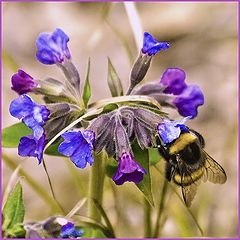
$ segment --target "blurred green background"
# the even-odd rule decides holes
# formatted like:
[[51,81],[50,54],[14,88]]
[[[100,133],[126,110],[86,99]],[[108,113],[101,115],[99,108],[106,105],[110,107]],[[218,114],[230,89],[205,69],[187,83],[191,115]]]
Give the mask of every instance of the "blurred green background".
[[[238,44],[237,23],[237,3],[154,3],[135,3],[138,12],[143,31],[149,31],[157,40],[170,42],[171,46],[169,50],[159,53],[153,60],[152,64],[145,81],[159,80],[165,69],[169,67],[180,67],[186,71],[188,83],[196,83],[201,87],[205,95],[205,105],[199,109],[198,117],[188,125],[200,132],[205,138],[207,152],[223,166],[226,171],[229,180],[223,185],[216,185],[209,183],[201,184],[196,197],[191,208],[204,232],[204,236],[215,237],[238,237],[238,200],[237,123],[237,100],[238,96],[237,71],[237,48]],[[35,59],[35,41],[39,33],[46,31],[52,32],[57,27],[62,28],[70,38],[69,46],[73,60],[80,72],[81,78],[85,77],[88,57],[91,56],[91,72],[90,79],[92,86],[92,101],[111,96],[107,86],[107,56],[111,59],[123,83],[124,89],[127,89],[132,60],[137,57],[138,53],[132,29],[123,3],[3,3],[3,75],[2,88],[3,92],[2,121],[2,126],[6,127],[18,121],[9,115],[9,103],[18,96],[11,89],[11,77],[19,67],[35,78],[43,79],[49,76],[60,79],[64,78],[56,66],[43,65]],[[103,205],[109,216],[115,228],[118,237],[143,237],[143,197],[133,184],[127,183],[122,186],[114,186],[108,178],[105,188]],[[79,199],[85,197],[87,193],[88,178],[89,168],[83,170],[75,169],[80,180],[80,187],[72,173],[73,164],[69,160],[55,157],[46,157],[46,162],[57,198],[63,207],[69,212]],[[164,208],[161,237],[201,237],[188,211],[173,191],[169,190],[167,197],[167,202]],[[26,209],[26,216],[25,221],[42,220],[49,216],[50,210],[46,204],[30,186],[22,179]],[[38,165],[36,158],[24,159],[17,156],[17,149],[4,149],[3,152],[17,163],[21,163],[24,170],[46,189],[49,189],[42,165]],[[163,180],[161,175],[153,168],[153,190],[156,207],[152,209],[153,219],[155,219]],[[3,162],[3,191],[6,186],[13,170]],[[80,212],[81,215],[87,215],[84,207]],[[177,114],[172,111],[172,116],[177,118]]]

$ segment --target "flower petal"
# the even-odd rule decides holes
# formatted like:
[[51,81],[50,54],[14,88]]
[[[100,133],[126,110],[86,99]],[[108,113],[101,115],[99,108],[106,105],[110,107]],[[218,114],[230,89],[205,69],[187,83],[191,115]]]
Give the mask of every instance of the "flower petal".
[[187,86],[187,85],[185,82],[186,75],[184,71],[182,69],[178,68],[169,68],[163,73],[160,83],[165,86],[164,93],[177,95],[181,93]]
[[43,154],[44,147],[46,143],[45,139],[45,135],[43,134],[39,140],[36,139],[32,136],[26,136],[21,138],[20,141],[18,148],[18,153],[19,155],[24,157],[27,156],[37,157],[39,164],[41,163]]
[[204,96],[200,88],[196,85],[189,85],[181,94],[174,99],[173,104],[177,107],[179,114],[180,114],[185,117],[188,116],[192,116],[192,118],[196,117],[198,112],[197,113],[197,109],[199,106],[204,104]]
[[124,152],[120,157],[118,163],[118,167],[117,171],[113,177],[112,178],[114,182],[118,185],[122,185],[125,181],[133,182],[137,183],[143,180],[144,174],[148,173],[138,164],[138,163],[134,161],[131,154]]
[[27,93],[31,91],[32,91],[33,88],[37,87],[38,84],[36,82],[32,77],[22,70],[20,68],[17,73],[14,74],[11,79],[12,81],[12,90],[16,91],[19,95]]
[[150,56],[154,55],[158,52],[163,49],[164,50],[169,48],[170,47],[169,43],[165,42],[159,42],[148,33],[146,31],[144,34],[143,45],[142,50],[141,50],[143,54],[148,54]]
[[88,162],[91,166],[94,160],[92,154],[92,152],[95,140],[95,133],[89,130],[86,130],[82,132],[81,131],[75,132],[77,131],[70,131],[63,134],[61,135],[64,139],[64,141],[59,145],[58,150],[60,153],[66,156],[70,157],[71,161],[78,167],[81,168],[85,168]]
[[77,238],[82,236],[84,232],[83,230],[76,229],[73,223],[69,222],[68,223],[62,226],[61,231],[60,237],[63,238]]
[[69,38],[61,29],[57,29],[52,33],[41,33],[38,38],[36,42],[37,50],[36,56],[39,61],[44,64],[54,64],[58,62],[59,63],[63,62],[65,56],[68,59],[72,58],[71,57],[67,44],[68,40],[69,42]]
[[164,144],[167,144],[172,142],[178,138],[180,135],[182,130],[183,131],[187,132],[189,131],[187,127],[184,124],[187,120],[191,118],[191,116],[187,116],[189,117],[186,117],[181,120],[171,121],[167,119],[164,119],[163,123],[158,124],[157,130],[158,128],[158,133]]

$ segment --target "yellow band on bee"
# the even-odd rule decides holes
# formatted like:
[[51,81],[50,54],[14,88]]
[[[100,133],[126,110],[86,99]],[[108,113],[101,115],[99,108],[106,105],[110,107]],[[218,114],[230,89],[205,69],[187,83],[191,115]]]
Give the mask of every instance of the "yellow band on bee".
[[172,155],[177,153],[182,150],[188,145],[196,141],[197,139],[197,137],[192,134],[188,133],[184,133],[182,134],[181,134],[179,138],[171,145],[173,146],[170,146],[169,150],[169,154]]
[[178,174],[175,175],[173,179],[176,184],[181,185],[189,185],[201,178],[204,173],[204,168],[202,167],[195,171],[196,172],[191,173],[191,176],[185,176],[183,177]]

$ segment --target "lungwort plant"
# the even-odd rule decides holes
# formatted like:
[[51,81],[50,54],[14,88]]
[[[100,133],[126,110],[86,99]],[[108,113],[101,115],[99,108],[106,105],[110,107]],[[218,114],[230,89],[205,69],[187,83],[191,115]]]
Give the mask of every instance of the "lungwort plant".
[[[184,70],[177,68],[168,68],[158,81],[141,84],[149,69],[154,56],[162,51],[166,51],[171,45],[167,42],[160,42],[145,31],[142,47],[130,73],[129,89],[125,92],[113,64],[108,59],[108,84],[112,97],[89,103],[91,97],[90,76],[90,59],[88,65],[87,76],[82,88],[79,72],[71,60],[71,54],[68,46],[69,38],[63,30],[57,29],[52,33],[41,33],[36,41],[37,50],[36,57],[41,64],[55,65],[66,75],[63,81],[50,77],[44,80],[37,78],[20,69],[12,77],[12,88],[19,96],[11,102],[9,110],[12,116],[22,121],[3,130],[3,147],[18,147],[19,156],[36,158],[39,164],[44,164],[44,155],[66,156],[78,168],[85,169],[87,165],[91,166],[91,175],[89,185],[89,218],[94,222],[88,222],[88,226],[100,230],[105,237],[115,237],[113,228],[111,223],[102,207],[104,180],[105,175],[109,176],[116,185],[123,185],[127,182],[132,182],[143,194],[149,207],[154,206],[154,201],[151,188],[151,175],[150,168],[156,164],[162,156],[165,161],[165,171],[166,179],[181,187],[183,199],[189,207],[196,193],[196,189],[199,182],[208,180],[215,183],[223,183],[227,180],[224,170],[203,151],[204,143],[202,136],[185,125],[186,121],[191,120],[197,117],[198,107],[204,104],[204,96],[199,86],[187,84]],[[42,222],[23,223],[23,215],[17,224],[25,227],[21,237],[59,237],[66,238],[87,237],[81,222],[76,222],[77,228],[68,216],[54,216]],[[9,215],[7,211],[15,193],[15,189],[5,206],[3,226],[5,236],[16,237],[15,225],[7,224]],[[179,120],[169,119],[167,108],[174,108],[183,118]],[[41,95],[44,103],[36,103],[30,95]],[[159,222],[157,222],[154,236],[157,237]],[[14,130],[15,137],[11,139]]]

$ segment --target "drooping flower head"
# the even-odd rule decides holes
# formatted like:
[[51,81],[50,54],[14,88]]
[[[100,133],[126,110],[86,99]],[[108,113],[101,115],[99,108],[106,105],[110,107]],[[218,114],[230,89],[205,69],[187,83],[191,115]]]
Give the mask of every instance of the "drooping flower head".
[[30,75],[23,71],[24,70],[19,69],[18,72],[13,75],[11,79],[12,81],[12,90],[16,91],[19,95],[27,93],[32,91],[32,89],[36,88],[38,84],[37,83]]
[[24,94],[13,100],[10,105],[10,112],[12,116],[22,120],[26,126],[27,126],[33,131],[33,135],[37,140],[41,138],[44,132],[44,130],[42,126],[47,120],[50,113],[48,109],[43,105],[38,104],[33,101],[31,97],[25,94]]
[[20,140],[20,142],[18,148],[18,153],[20,156],[27,157],[25,156],[36,157],[38,160],[39,164],[42,162],[43,152],[46,142],[45,136],[44,134],[38,139],[34,138],[32,135],[23,137]]
[[129,140],[126,131],[121,122],[119,118],[118,118],[116,122],[115,135],[116,147],[118,159],[118,166],[117,170],[115,174],[112,178],[114,182],[118,185],[122,185],[125,181],[133,182],[137,183],[143,180],[144,174],[148,173],[137,163],[133,157],[133,156]]
[[154,38],[147,32],[144,33],[143,45],[142,50],[141,50],[143,54],[148,54],[150,56],[154,55],[160,51],[161,50],[165,50],[169,48],[170,46],[170,44],[166,42],[159,42]]
[[162,91],[167,94],[172,94],[175,96],[172,100],[171,102],[178,110],[179,114],[185,117],[188,116],[192,116],[192,118],[196,117],[197,115],[197,109],[199,106],[204,104],[204,96],[200,88],[196,85],[187,85],[185,82],[186,73],[181,69],[177,68],[169,68],[164,72],[160,81],[160,85],[161,84],[166,88]]
[[118,161],[118,168],[116,173],[115,174],[112,178],[114,182],[118,185],[122,185],[125,181],[132,182],[138,183],[143,180],[144,174],[148,173],[133,159],[133,158],[132,154],[128,152],[124,152],[119,156]]
[[89,130],[85,130],[83,131],[72,131],[66,132],[61,135],[63,137],[64,141],[59,145],[58,150],[60,153],[66,156],[70,157],[71,161],[78,167],[81,168],[85,168],[88,162],[90,166],[93,164],[94,159],[92,155],[93,145],[94,147],[95,136],[94,132]]
[[68,223],[62,226],[60,236],[62,238],[76,238],[81,237],[84,233],[84,231],[82,230],[77,229],[74,225],[73,223],[69,222]]
[[51,64],[62,63],[64,60],[64,56],[68,59],[72,58],[71,57],[67,44],[69,40],[69,38],[62,30],[57,28],[53,33],[41,33],[36,41],[37,51],[36,56],[39,61],[44,64]]
[[172,121],[164,118],[163,123],[158,124],[157,128],[158,132],[159,135],[165,145],[172,142],[180,136],[181,132],[189,132],[189,128],[184,125],[187,120],[191,118],[191,116],[187,116],[189,117],[186,117],[181,120]]

